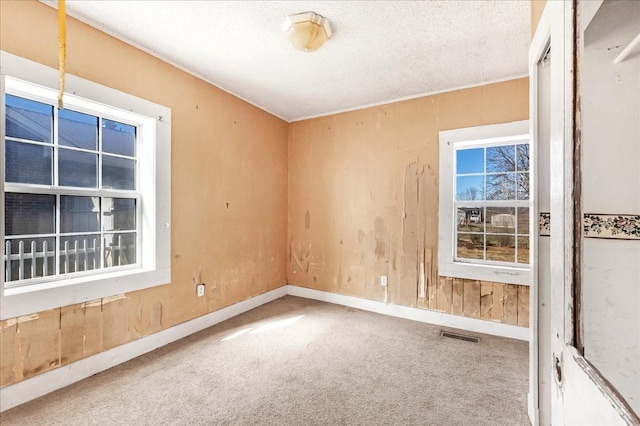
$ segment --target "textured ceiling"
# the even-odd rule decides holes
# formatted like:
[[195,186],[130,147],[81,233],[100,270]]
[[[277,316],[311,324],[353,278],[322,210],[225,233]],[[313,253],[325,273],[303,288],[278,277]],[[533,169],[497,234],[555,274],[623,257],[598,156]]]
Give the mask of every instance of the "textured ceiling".
[[[67,13],[175,65],[288,121],[340,111],[388,101],[521,76],[527,74],[527,55],[530,32],[530,0],[468,1],[128,1],[85,1],[67,0]],[[281,25],[285,15],[313,10],[331,20],[334,35],[318,52],[306,53],[295,50],[288,42]]]

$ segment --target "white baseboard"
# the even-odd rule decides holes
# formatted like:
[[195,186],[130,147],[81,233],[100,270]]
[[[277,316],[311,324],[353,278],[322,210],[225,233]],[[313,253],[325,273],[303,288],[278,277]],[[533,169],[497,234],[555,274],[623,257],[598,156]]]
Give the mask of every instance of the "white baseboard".
[[282,297],[288,295],[317,300],[426,323],[521,340],[529,341],[529,329],[522,327],[480,320],[415,308],[396,305],[350,296],[316,290],[290,285],[286,285],[279,288],[237,303],[214,312],[128,343],[35,376],[0,389],[0,412],[4,411],[74,383],[156,349]]
[[219,310],[139,339],[49,371],[0,389],[0,412],[24,403],[74,383],[180,339],[219,323],[286,295],[288,287],[286,285],[279,288],[237,303]]
[[528,416],[532,426],[538,426],[539,424],[539,411],[537,407],[537,400],[535,403],[533,400],[531,391],[530,393],[529,391],[527,395],[528,405]]
[[355,308],[391,316],[437,325],[475,332],[527,341],[529,341],[529,328],[482,320],[470,318],[422,309],[385,303],[352,296],[344,295],[289,285],[287,294],[299,297],[307,298]]

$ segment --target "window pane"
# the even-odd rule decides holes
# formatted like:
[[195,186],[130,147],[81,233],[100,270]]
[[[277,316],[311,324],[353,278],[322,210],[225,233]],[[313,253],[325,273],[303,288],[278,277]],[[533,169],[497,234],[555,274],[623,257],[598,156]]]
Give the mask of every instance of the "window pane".
[[513,145],[506,146],[490,147],[486,149],[487,163],[487,172],[495,172],[502,173],[515,171],[515,146]]
[[92,150],[97,150],[98,122],[98,118],[90,115],[69,110],[63,109],[58,112],[59,123],[58,121],[58,143],[62,145]]
[[529,171],[529,144],[521,144],[517,146],[517,153],[516,151],[517,159],[517,171]]
[[529,200],[529,172],[524,173],[517,173],[517,194],[518,200]]
[[83,152],[73,151],[65,149],[59,149],[59,185],[63,186],[82,187],[89,187],[93,188],[97,187],[97,154],[92,154]]
[[93,232],[100,231],[99,218],[100,206],[98,197],[66,196],[60,196],[60,229],[62,233]]
[[7,182],[52,185],[52,148],[50,147],[18,142],[6,141],[6,168],[5,173]]
[[515,237],[507,235],[501,235],[487,234],[487,260],[510,262],[515,262]]
[[457,238],[457,258],[476,259],[484,259],[484,235],[480,234],[472,234],[458,233]]
[[529,218],[530,208],[517,208],[518,222],[518,229],[517,233],[520,235],[525,235],[529,234]]
[[484,232],[483,213],[483,208],[457,208],[457,230],[463,232]]
[[456,152],[456,174],[484,173],[484,148],[477,148],[473,149],[458,149]]
[[100,256],[101,251],[100,244],[100,234],[62,237],[60,238],[60,273],[69,273],[96,269],[100,268]]
[[53,106],[7,94],[5,99],[6,101],[6,120],[5,133],[7,137],[13,137],[41,142],[51,143],[52,137],[52,128]]
[[108,231],[113,231],[136,230],[136,199],[107,198],[103,198],[103,230]]
[[129,190],[135,190],[135,161],[131,160],[103,155],[102,174],[102,184],[103,188],[107,188]]
[[486,182],[487,200],[515,200],[515,173],[507,173],[503,174],[487,175]]
[[103,123],[102,127],[103,131],[102,138],[102,151],[114,154],[123,155],[134,157],[135,153],[136,127],[114,121],[103,119]]
[[11,193],[5,193],[5,235],[14,235],[50,234],[55,232],[55,195]]
[[489,233],[514,234],[515,232],[516,221],[515,214],[515,208],[509,207],[486,207],[486,232]]
[[109,234],[105,235],[105,267],[109,267],[134,264],[136,263],[136,233],[125,233],[121,234]]
[[484,176],[458,176],[456,179],[456,200],[484,200],[483,196]]
[[[6,240],[4,250],[5,254],[8,244],[11,255],[11,264],[5,263],[5,277],[9,277],[9,281],[16,281],[20,279],[20,254],[22,253],[23,264],[22,271],[22,279],[27,279],[55,275],[54,261],[55,257],[55,245],[54,238],[30,238],[26,239],[16,239]],[[22,243],[22,251],[19,244]],[[35,257],[35,266],[33,263]]]
[[523,237],[518,237],[518,257],[517,262],[520,263],[525,263],[525,264],[529,263],[529,236]]

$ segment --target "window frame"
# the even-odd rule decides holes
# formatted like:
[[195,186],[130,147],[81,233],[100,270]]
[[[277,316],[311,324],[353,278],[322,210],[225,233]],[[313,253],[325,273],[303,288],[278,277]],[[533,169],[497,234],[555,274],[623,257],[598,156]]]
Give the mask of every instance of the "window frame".
[[[142,214],[142,196],[139,183],[140,160],[137,155],[141,152],[141,138],[136,135],[135,148],[136,156],[126,156],[114,154],[104,151],[98,142],[95,150],[69,148],[59,143],[58,125],[58,108],[56,107],[55,92],[49,91],[49,97],[35,94],[30,90],[31,86],[8,77],[8,81],[5,88],[5,94],[39,102],[53,107],[52,114],[52,139],[50,143],[34,142],[19,138],[9,139],[5,134],[5,141],[35,146],[43,146],[51,149],[53,162],[51,170],[52,184],[41,184],[4,182],[4,193],[55,195],[55,224],[53,233],[26,235],[26,239],[47,238],[56,241],[52,251],[55,251],[53,268],[57,273],[41,277],[5,282],[5,288],[13,288],[85,276],[97,275],[102,273],[139,268],[141,264],[142,244],[141,232]],[[136,263],[107,267],[103,266],[105,256],[101,255],[100,268],[85,271],[66,273],[59,271],[61,250],[59,240],[77,234],[99,234],[101,254],[105,251],[104,236],[111,234],[129,234],[136,233]],[[61,211],[61,200],[63,196],[86,197],[95,197],[101,200],[99,215],[101,222],[104,218],[104,200],[109,198],[114,199],[131,199],[136,201],[136,227],[132,230],[106,230],[101,226],[98,230],[82,232],[63,232],[60,227]],[[58,185],[60,177],[59,154],[62,150],[78,152],[88,152],[97,156],[96,163],[96,188]],[[135,161],[135,190],[105,188],[101,188],[103,159],[105,155],[112,158],[125,158]],[[140,120],[124,120],[122,115],[116,118],[103,112],[98,115],[95,110],[77,107],[71,97],[64,108],[98,117],[97,125],[99,129],[103,120],[116,121],[139,128]],[[24,239],[25,235],[4,235],[4,239],[15,240]]]
[[[171,279],[170,245],[171,167],[171,109],[72,75],[67,75],[64,101],[67,108],[136,126],[139,131],[136,173],[139,211],[137,213],[139,240],[136,265],[95,270],[90,273],[78,273],[67,275],[53,275],[49,279],[39,278],[25,285],[5,286],[4,271],[0,279],[0,319],[6,319],[67,305],[84,302],[169,283]],[[42,101],[50,104],[56,99],[59,79],[58,71],[35,62],[5,52],[0,50],[0,137],[2,141],[0,152],[0,188],[2,192],[0,214],[0,229],[4,238],[4,196],[6,187],[13,189],[29,187],[29,192],[55,194],[62,191],[70,195],[85,195],[96,192],[92,189],[81,189],[55,186],[5,183],[5,93]],[[124,190],[100,190],[100,197],[114,197],[128,191]]]
[[[456,148],[499,146],[512,143],[516,145],[526,139],[530,140],[529,119],[507,123],[457,129],[439,132],[439,230],[438,263],[439,275],[478,280],[482,280],[522,285],[531,285],[531,254],[528,266],[513,264],[505,264],[491,260],[457,259],[456,248],[456,228],[457,220],[455,187],[456,173]],[[534,237],[533,204],[534,191],[531,186],[527,206],[529,210],[529,236],[530,240]],[[496,200],[490,202],[498,207],[506,203]],[[529,180],[533,183],[533,169],[529,168]],[[530,145],[528,152],[532,152]]]

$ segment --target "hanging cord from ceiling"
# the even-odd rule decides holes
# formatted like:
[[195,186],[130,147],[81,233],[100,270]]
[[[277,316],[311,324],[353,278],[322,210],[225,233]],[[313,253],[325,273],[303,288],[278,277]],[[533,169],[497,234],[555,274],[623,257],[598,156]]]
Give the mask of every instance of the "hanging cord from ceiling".
[[60,72],[59,81],[58,108],[63,108],[63,97],[65,86],[66,49],[66,23],[65,0],[58,0],[58,34],[59,56],[59,74]]

